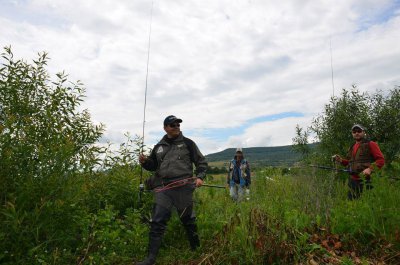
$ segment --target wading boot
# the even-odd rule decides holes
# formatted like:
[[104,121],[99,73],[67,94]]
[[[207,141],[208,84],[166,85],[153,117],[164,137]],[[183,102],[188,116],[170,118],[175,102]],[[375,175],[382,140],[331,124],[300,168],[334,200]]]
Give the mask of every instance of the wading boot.
[[192,225],[186,226],[186,231],[187,235],[190,245],[192,251],[195,251],[200,245],[200,241],[197,232],[197,226],[194,224],[190,224]]
[[159,249],[161,245],[161,238],[159,237],[152,237],[154,238],[150,238],[148,250],[148,255],[145,260],[144,260],[135,264],[139,265],[151,265],[155,264],[156,259]]

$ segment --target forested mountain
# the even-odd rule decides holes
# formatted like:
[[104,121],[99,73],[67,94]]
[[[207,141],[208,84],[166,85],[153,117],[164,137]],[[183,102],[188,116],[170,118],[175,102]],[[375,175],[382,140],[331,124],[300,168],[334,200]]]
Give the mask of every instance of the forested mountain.
[[[301,154],[294,151],[291,145],[286,146],[268,147],[257,147],[243,148],[243,152],[246,159],[250,162],[252,166],[291,166],[297,162],[301,159]],[[236,148],[229,148],[219,152],[206,155],[207,160],[211,166],[222,166],[226,163],[233,158]],[[317,144],[310,144],[310,148],[314,148]]]

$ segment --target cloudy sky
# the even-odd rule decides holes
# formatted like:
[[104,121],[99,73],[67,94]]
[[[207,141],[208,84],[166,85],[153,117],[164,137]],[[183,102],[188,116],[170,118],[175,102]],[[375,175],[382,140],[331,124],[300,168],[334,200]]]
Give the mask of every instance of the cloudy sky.
[[[361,91],[389,90],[400,83],[400,1],[379,0],[293,1],[250,0],[246,1],[218,0],[84,0],[0,0],[0,47],[11,45],[16,58],[35,59],[38,52],[47,51],[51,59],[48,66],[51,75],[64,70],[72,81],[81,80],[88,91],[84,107],[89,109],[94,122],[105,124],[107,129],[101,142],[123,143],[125,131],[142,136],[143,113],[149,31],[152,24],[149,69],[145,135],[145,144],[152,146],[163,136],[162,122],[167,115],[173,114],[183,119],[182,128],[185,135],[195,140],[204,154],[220,151],[228,147],[277,146],[292,144],[296,124],[307,127],[333,94],[339,95],[342,88],[349,88],[355,83]],[[331,53],[333,60],[333,88],[331,74]],[[152,7],[153,18],[150,24]]]

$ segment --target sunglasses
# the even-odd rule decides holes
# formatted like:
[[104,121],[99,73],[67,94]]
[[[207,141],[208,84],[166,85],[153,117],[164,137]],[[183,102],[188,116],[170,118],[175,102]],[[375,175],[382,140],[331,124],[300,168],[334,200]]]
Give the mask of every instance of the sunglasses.
[[360,129],[356,129],[358,130],[352,130],[352,133],[360,133],[363,131]]
[[179,128],[180,126],[180,124],[179,123],[176,123],[172,124],[167,125],[172,128]]

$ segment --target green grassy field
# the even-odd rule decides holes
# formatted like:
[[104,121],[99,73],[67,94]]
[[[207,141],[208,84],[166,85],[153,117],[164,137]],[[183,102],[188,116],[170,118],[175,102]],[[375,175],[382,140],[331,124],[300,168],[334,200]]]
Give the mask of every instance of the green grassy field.
[[[400,183],[383,178],[376,178],[374,182],[375,188],[365,193],[359,201],[346,201],[346,184],[335,175],[316,172],[299,172],[295,175],[284,176],[276,169],[256,173],[251,190],[250,199],[239,203],[233,203],[229,197],[228,189],[224,190],[203,187],[196,191],[196,206],[200,236],[202,240],[202,248],[194,253],[189,251],[184,231],[175,215],[170,222],[159,258],[159,264],[379,264],[398,264],[400,247],[399,235],[400,221],[399,193]],[[224,184],[225,176],[214,176],[213,184]],[[144,256],[144,252],[137,255],[138,258]],[[145,244],[145,239],[139,243]],[[305,177],[304,173],[311,174]]]
[[[195,207],[202,246],[195,252],[191,252],[178,216],[174,213],[169,223],[156,264],[214,264],[400,264],[400,181],[384,176],[374,176],[374,189],[364,193],[361,199],[354,201],[347,201],[345,175],[316,170],[292,169],[289,175],[284,175],[282,169],[268,168],[253,173],[253,180],[249,199],[237,204],[230,199],[228,189],[222,189],[202,187],[195,191]],[[3,224],[0,237],[4,239],[1,243],[0,264],[133,264],[146,256],[149,226],[143,221],[143,217],[149,217],[152,203],[152,193],[145,193],[142,211],[137,208],[137,197],[138,173],[126,167],[121,167],[86,182],[73,182],[66,187],[76,192],[72,198],[43,201],[41,206],[30,213],[20,211],[18,205],[9,202],[2,212]],[[225,185],[225,174],[208,177],[207,184]]]
[[211,167],[219,167],[217,168],[227,167],[229,163],[229,159],[228,161],[220,161],[210,162],[207,164]]

